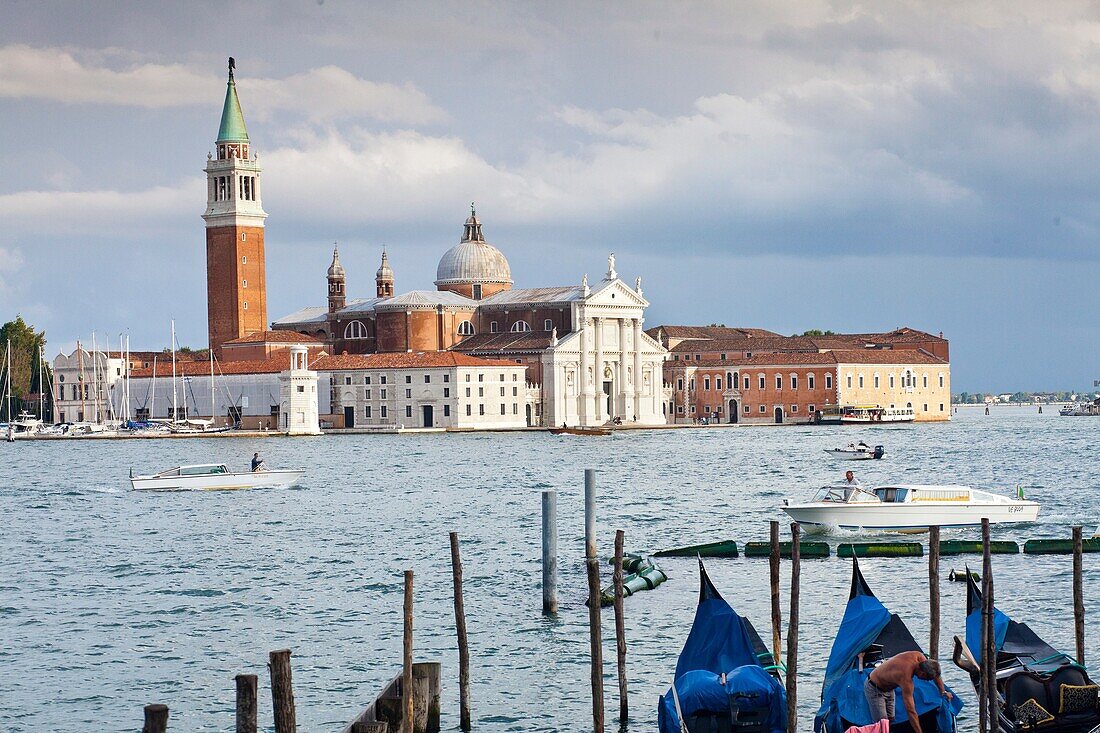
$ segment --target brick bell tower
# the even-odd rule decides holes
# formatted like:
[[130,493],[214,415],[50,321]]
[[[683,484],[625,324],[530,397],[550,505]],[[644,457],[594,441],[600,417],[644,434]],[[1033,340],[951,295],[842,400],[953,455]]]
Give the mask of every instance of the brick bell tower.
[[216,146],[216,157],[209,154],[205,170],[208,181],[208,199],[204,217],[206,228],[207,262],[208,326],[209,346],[219,352],[224,342],[267,328],[264,232],[265,213],[261,201],[260,168],[257,156],[250,155],[250,144],[234,81],[234,59],[230,57],[227,88]]

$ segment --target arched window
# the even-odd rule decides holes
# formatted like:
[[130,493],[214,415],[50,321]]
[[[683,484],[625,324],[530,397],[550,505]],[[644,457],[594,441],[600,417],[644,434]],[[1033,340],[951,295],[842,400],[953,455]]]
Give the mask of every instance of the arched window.
[[465,336],[471,336],[475,334],[475,330],[473,324],[468,320],[463,320],[458,327],[458,335]]
[[704,379],[704,390],[709,392],[711,383],[709,376],[705,376]]
[[527,322],[522,320],[514,323],[511,327],[510,331],[514,333],[521,333],[530,331],[531,329]]
[[346,327],[344,333],[344,339],[363,339],[367,338],[367,330],[363,323],[359,321],[351,321]]

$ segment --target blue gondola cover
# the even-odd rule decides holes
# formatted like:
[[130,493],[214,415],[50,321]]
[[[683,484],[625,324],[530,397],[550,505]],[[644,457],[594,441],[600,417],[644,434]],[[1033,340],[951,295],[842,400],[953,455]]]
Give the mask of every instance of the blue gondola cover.
[[[767,708],[766,724],[768,733],[786,733],[786,693],[778,680],[761,666],[755,651],[749,626],[720,595],[711,582],[700,560],[700,597],[692,627],[676,667],[676,687],[685,719],[701,712],[721,713],[729,711],[731,699],[743,701],[742,705],[757,708]],[[679,722],[671,690],[660,698],[658,711],[660,733],[680,733]],[[725,686],[721,682],[721,673],[726,675]]]

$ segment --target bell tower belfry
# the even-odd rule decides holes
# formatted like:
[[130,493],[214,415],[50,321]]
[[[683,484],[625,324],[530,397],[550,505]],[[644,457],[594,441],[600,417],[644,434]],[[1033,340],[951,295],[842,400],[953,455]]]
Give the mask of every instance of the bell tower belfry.
[[267,328],[264,225],[267,215],[262,208],[260,179],[261,169],[257,156],[250,153],[250,143],[236,89],[234,77],[235,61],[230,57],[227,88],[216,146],[216,155],[209,155],[205,170],[208,183],[207,207],[203,215],[206,225],[207,263],[208,325],[209,346],[217,351],[227,341]]

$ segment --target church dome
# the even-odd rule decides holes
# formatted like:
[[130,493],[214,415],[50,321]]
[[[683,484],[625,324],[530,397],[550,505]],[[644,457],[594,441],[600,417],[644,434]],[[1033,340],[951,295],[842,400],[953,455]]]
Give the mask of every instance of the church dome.
[[466,221],[462,240],[444,254],[438,264],[435,284],[439,286],[466,283],[491,283],[512,284],[509,264],[502,252],[492,245],[484,241],[480,223],[472,206],[471,215]]

